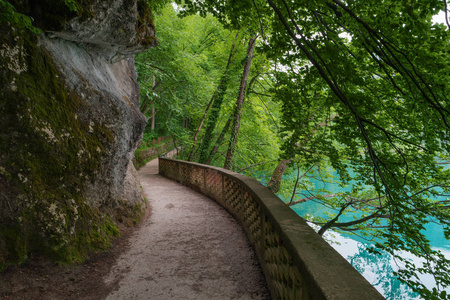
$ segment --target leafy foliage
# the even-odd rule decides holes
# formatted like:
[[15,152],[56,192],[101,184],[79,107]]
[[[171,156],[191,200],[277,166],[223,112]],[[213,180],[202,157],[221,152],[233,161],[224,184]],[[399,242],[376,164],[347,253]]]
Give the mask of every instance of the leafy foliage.
[[[213,87],[210,82],[210,77],[215,76],[215,71],[212,67],[213,61],[202,52],[202,41],[206,36],[198,36],[194,33],[205,31],[205,35],[209,32],[215,33],[217,24],[205,21],[198,23],[193,21],[194,17],[183,19],[177,18],[176,13],[172,6],[166,6],[154,20],[158,29],[157,37],[159,41],[159,46],[137,56],[136,62],[141,90],[141,100],[153,102],[156,109],[156,122],[159,135],[173,135],[181,139],[187,130],[183,126],[183,120],[189,120],[196,117],[200,112],[199,107],[205,102]],[[153,91],[152,76],[156,76],[154,81],[160,85]]]
[[[450,231],[450,215],[448,209],[449,171],[437,162],[448,159],[450,147],[448,140],[450,125],[449,87],[450,53],[449,30],[445,25],[432,23],[432,16],[448,8],[443,1],[343,1],[338,0],[318,1],[291,0],[197,1],[185,0],[185,13],[212,14],[229,27],[253,31],[258,30],[265,40],[260,47],[275,64],[275,86],[271,91],[282,104],[282,125],[285,142],[283,148],[286,158],[297,156],[304,172],[312,165],[330,164],[337,172],[343,185],[350,183],[354,186],[351,194],[325,198],[323,202],[336,208],[338,212],[323,223],[349,228],[360,228],[370,222],[382,222],[379,232],[385,239],[376,246],[392,254],[397,260],[402,260],[401,251],[406,251],[425,259],[424,266],[407,265],[396,275],[424,297],[447,298],[441,289],[450,284],[446,268],[449,262],[439,252],[432,249],[423,232],[427,222],[439,222],[448,240]],[[339,221],[340,216],[352,207],[365,212],[357,223],[345,224]],[[435,278],[436,290],[429,290],[415,277],[416,273],[431,273]],[[354,201],[363,186],[372,186],[368,196],[371,201]],[[348,170],[350,165],[354,172],[352,176]]]
[[[180,18],[173,6],[167,5],[155,18],[159,46],[137,56],[136,63],[141,90],[141,107],[154,106],[156,111],[156,131],[158,135],[173,135],[185,152],[187,158],[191,153],[194,160],[200,159],[200,154],[203,153],[203,160],[210,152],[216,139],[230,118],[238,92],[247,49],[246,34],[226,29],[211,14],[203,18],[197,15]],[[248,89],[249,98],[244,105],[243,114],[242,137],[238,143],[236,157],[234,163],[236,171],[263,161],[274,161],[278,154],[278,138],[272,129],[277,126],[274,120],[278,105],[269,98],[262,96],[270,88],[265,81],[272,81],[266,73],[268,61],[263,54],[255,56],[249,79],[254,83]],[[210,99],[215,98],[204,124],[199,133],[200,143],[194,147],[192,138],[203,116]],[[223,165],[223,153],[227,150],[224,142],[218,144],[218,154],[211,158],[216,165]],[[228,138],[230,132],[226,131],[224,141]],[[147,110],[147,117],[151,116],[151,110]],[[153,75],[157,88],[153,85]],[[270,125],[265,125],[268,120]],[[222,86],[218,88],[223,80]],[[200,150],[200,146],[205,148]]]
[[10,3],[4,0],[0,0],[0,21],[5,21],[11,23],[12,27],[19,28],[26,28],[30,30],[35,33],[40,33],[40,29],[35,28],[32,24],[33,19],[26,15],[20,13],[16,11],[15,7]]
[[72,11],[76,11],[78,10],[76,1],[74,0],[64,0],[65,5]]

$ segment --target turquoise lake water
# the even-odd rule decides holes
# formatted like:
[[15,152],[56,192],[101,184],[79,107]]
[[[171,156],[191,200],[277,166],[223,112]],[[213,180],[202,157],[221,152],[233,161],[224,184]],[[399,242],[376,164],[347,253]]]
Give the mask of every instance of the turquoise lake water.
[[[329,230],[323,237],[366,278],[381,293],[388,299],[396,300],[417,299],[421,299],[418,295],[410,290],[409,287],[399,281],[396,277],[392,275],[392,272],[398,269],[397,264],[388,253],[380,255],[375,255],[370,253],[365,249],[371,244],[358,236],[341,234]],[[433,249],[439,249],[446,257],[450,259],[450,247],[445,239],[439,226],[435,225],[431,225],[426,228],[427,237],[431,242]],[[324,209],[322,205],[312,202],[296,206],[292,209],[302,216],[306,213],[318,213]],[[432,276],[422,276],[421,281],[431,289],[435,285]],[[403,257],[407,257],[415,262],[420,262],[420,260],[408,253],[404,253]],[[446,290],[450,293],[450,288]]]
[[[421,299],[417,294],[411,291],[409,287],[399,281],[396,277],[392,275],[393,271],[398,270],[398,266],[399,262],[394,261],[392,257],[387,253],[380,255],[376,255],[369,253],[366,249],[371,243],[355,235],[340,234],[330,230],[325,233],[324,238],[345,258],[381,293],[389,300],[400,300]],[[444,238],[442,227],[433,223],[426,226],[426,235],[430,242],[433,249],[439,249],[450,260],[450,246],[449,241]],[[308,214],[316,216],[324,215],[327,209],[322,205],[313,201],[309,201],[304,203],[293,206],[292,209],[301,216]],[[349,190],[349,188],[341,188],[335,183],[325,183],[317,181],[315,184],[317,188],[322,188],[327,190],[331,193],[343,192]],[[419,279],[429,288],[434,287],[434,282],[432,276],[423,276]],[[408,253],[403,253],[402,256],[410,259],[416,263],[421,262],[418,258]],[[446,290],[450,294],[450,288]]]

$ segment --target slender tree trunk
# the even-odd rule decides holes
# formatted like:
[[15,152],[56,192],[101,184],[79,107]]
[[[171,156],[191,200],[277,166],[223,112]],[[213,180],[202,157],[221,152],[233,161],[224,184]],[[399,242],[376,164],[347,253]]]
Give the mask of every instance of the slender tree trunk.
[[[235,38],[235,42],[232,46],[225,71],[222,77],[221,81],[214,94],[211,100],[210,106],[212,102],[211,113],[207,122],[205,134],[202,139],[202,143],[200,146],[200,154],[199,163],[205,163],[207,156],[207,152],[209,148],[211,141],[212,134],[216,126],[220,110],[228,83],[229,79],[229,69],[231,65],[232,59],[235,53],[235,49],[236,42],[239,35],[238,33]],[[207,113],[208,107],[206,111],[194,137],[194,145],[190,155],[189,160],[193,158],[195,151],[195,147],[198,133],[200,130]]]
[[249,40],[247,55],[247,59],[244,65],[244,69],[241,81],[239,95],[237,99],[233,120],[232,132],[231,133],[230,140],[225,161],[224,166],[225,169],[230,169],[232,164],[233,159],[239,131],[242,106],[245,98],[245,93],[247,84],[247,80],[250,70],[252,60],[253,56],[253,52],[258,35],[256,34],[253,38]]
[[193,138],[193,145],[191,151],[189,155],[188,161],[191,161],[193,158],[195,152],[198,136],[199,133],[202,127],[205,120],[210,107],[212,104],[217,94],[217,90],[221,88],[222,82],[221,82],[217,88],[211,99],[206,108],[204,114],[196,131]]
[[[153,99],[144,99],[140,106],[140,111],[145,115],[146,115],[155,101],[156,99],[156,97],[151,98]],[[155,85],[155,81],[153,79],[152,92],[153,92],[159,88],[162,83],[160,79]],[[152,118],[150,117],[146,118],[148,119]],[[154,111],[153,112],[154,114]]]
[[151,131],[154,131],[155,129],[155,115],[156,117],[155,107],[152,107],[152,111],[151,124]]
[[[156,114],[154,105],[152,105],[152,110],[151,127],[151,131],[154,131],[155,127],[155,116]],[[153,90],[155,87],[155,77],[153,74]]]
[[[147,123],[151,118],[153,121],[153,118],[156,114],[158,112],[156,109],[156,112],[153,108],[152,113],[150,116],[146,117]],[[154,128],[154,123],[152,128],[151,128],[153,132]]]
[[227,122],[223,128],[221,133],[217,139],[215,144],[208,157],[205,163],[209,165],[211,162],[215,154],[217,153],[218,149],[222,143],[225,135],[228,131],[231,123],[231,119],[228,119]]
[[212,106],[212,110],[207,122],[205,133],[202,139],[202,142],[199,149],[200,153],[199,162],[201,163],[205,163],[208,149],[210,145],[213,132],[216,126],[220,111],[227,85],[226,81],[220,88],[217,98],[214,102]]
[[236,40],[237,40],[239,34],[237,34],[235,38],[235,41],[232,46],[225,71],[218,86],[217,87],[211,99],[206,108],[204,114],[194,135],[193,141],[194,139],[194,141],[192,149],[188,159],[190,161],[193,159],[195,151],[198,135],[203,125],[209,110],[214,101],[217,97],[220,92],[226,87],[227,83],[227,74],[231,65],[232,57],[233,57],[235,53],[234,49],[236,44]]

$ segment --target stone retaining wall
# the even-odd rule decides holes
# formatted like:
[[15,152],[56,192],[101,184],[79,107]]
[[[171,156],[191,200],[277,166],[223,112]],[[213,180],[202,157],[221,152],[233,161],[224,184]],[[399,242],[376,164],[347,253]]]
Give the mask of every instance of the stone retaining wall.
[[340,299],[344,300],[355,299],[384,299],[382,295],[373,287],[338,253],[301,218],[271,191],[253,179],[224,169],[200,164],[163,158],[159,158],[159,171],[161,175],[179,182],[213,199],[226,209],[238,220],[255,250],[264,273],[273,299]]

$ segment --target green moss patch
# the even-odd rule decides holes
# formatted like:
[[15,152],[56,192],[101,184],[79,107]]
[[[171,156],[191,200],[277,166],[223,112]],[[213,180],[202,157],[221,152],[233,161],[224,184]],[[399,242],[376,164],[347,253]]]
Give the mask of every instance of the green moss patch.
[[98,171],[107,158],[107,148],[114,140],[114,135],[107,127],[90,122],[84,100],[65,86],[64,75],[58,72],[49,53],[37,46],[37,37],[26,30],[10,30],[3,22],[0,26],[0,44],[9,46],[8,51],[0,51],[0,64],[7,67],[0,71],[0,118],[0,187],[6,189],[0,193],[0,270],[9,264],[23,262],[30,251],[42,253],[56,261],[67,262],[78,262],[84,260],[89,253],[104,249],[110,245],[112,240],[119,232],[112,218],[99,209],[89,204],[83,195],[83,190],[88,182],[98,181]]
[[70,0],[14,0],[10,3],[15,7],[18,12],[31,17],[34,21],[32,25],[44,31],[60,31],[65,29],[65,25],[72,19],[77,17],[83,20],[94,15],[90,5],[95,1],[89,0],[78,0],[74,1]]
[[146,47],[156,46],[157,40],[155,36],[150,32],[150,28],[154,29],[153,17],[152,12],[146,0],[137,0],[138,19],[136,25],[136,34],[138,43]]

